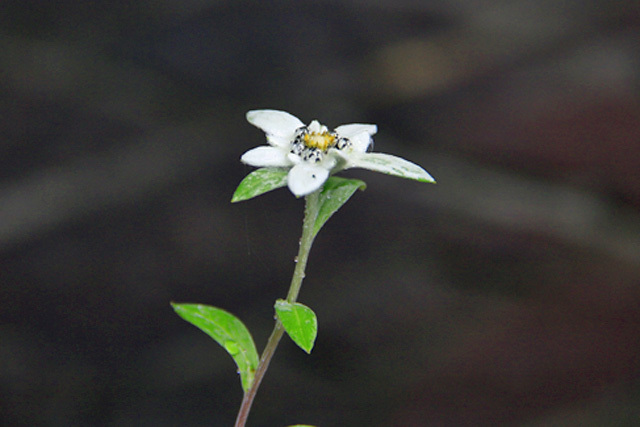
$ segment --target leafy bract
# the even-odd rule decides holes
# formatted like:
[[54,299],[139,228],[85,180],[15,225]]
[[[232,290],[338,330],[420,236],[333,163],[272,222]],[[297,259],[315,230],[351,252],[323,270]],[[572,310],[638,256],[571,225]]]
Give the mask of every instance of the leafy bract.
[[428,183],[435,183],[434,178],[420,166],[416,164],[399,157],[384,153],[372,152],[374,153],[354,153],[348,159],[349,167],[358,167],[386,174]]
[[287,185],[287,180],[288,170],[277,168],[262,168],[254,171],[247,175],[240,183],[233,195],[231,202],[239,202],[253,198],[270,191],[283,187]]
[[301,348],[309,354],[312,350],[317,334],[317,319],[315,313],[308,307],[299,303],[290,303],[284,300],[278,299],[275,304],[275,308],[278,319],[280,320],[285,330],[292,340]]
[[346,203],[356,190],[363,190],[367,187],[363,181],[355,179],[348,179],[333,176],[328,179],[323,188],[320,195],[319,200],[320,205],[318,215],[315,221],[313,235],[315,236],[326,222],[342,205]]
[[245,392],[251,387],[259,360],[255,344],[251,335],[247,328],[238,318],[224,310],[215,307],[199,304],[188,304],[170,303],[179,316],[200,329],[221,345],[233,358],[238,368],[241,378],[242,387]]

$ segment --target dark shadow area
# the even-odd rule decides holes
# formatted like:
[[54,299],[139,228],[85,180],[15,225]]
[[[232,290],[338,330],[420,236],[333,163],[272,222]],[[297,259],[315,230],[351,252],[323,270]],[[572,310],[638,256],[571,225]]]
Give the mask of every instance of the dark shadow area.
[[249,426],[282,426],[300,423],[329,426],[635,425],[640,422],[640,43],[640,6],[633,0],[505,1],[249,1],[165,0],[93,2],[3,1],[0,21],[0,424],[10,426],[231,426],[242,396],[234,361],[210,339],[174,314],[169,301],[200,302],[228,309],[247,323],[261,351],[273,325],[273,301],[286,295],[300,234],[303,204],[284,189],[236,205],[229,202],[237,185],[252,169],[240,163],[241,153],[264,143],[264,135],[244,120],[247,109],[271,108],[289,111],[308,123],[314,118],[332,127],[347,123],[377,123],[375,150],[395,154],[424,166],[439,182],[434,187],[357,169],[344,172],[369,184],[330,220],[314,243],[300,301],[314,308],[319,320],[319,337],[310,356],[284,338],[256,400]]

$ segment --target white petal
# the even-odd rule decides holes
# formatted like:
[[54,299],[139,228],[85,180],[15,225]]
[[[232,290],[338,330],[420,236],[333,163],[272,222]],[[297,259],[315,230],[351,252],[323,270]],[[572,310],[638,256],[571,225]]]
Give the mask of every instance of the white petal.
[[287,150],[291,148],[291,144],[294,138],[293,134],[284,137],[280,136],[276,136],[267,134],[267,141],[270,145],[278,147],[287,149]]
[[334,149],[330,149],[328,153],[324,157],[322,161],[320,162],[319,166],[326,170],[333,171],[334,169],[339,167],[339,164],[344,161],[341,157],[336,155],[339,150]]
[[322,134],[323,133],[328,132],[328,131],[327,127],[321,124],[316,120],[314,120],[307,126],[309,131],[309,132]]
[[291,165],[295,165],[299,163],[303,162],[303,160],[299,155],[289,152],[288,154],[287,152],[287,157]]
[[357,152],[364,153],[369,149],[373,142],[372,137],[368,133],[362,132],[348,139],[351,141],[353,150]]
[[348,161],[347,168],[354,167],[363,168],[378,172],[424,182],[435,182],[431,175],[418,165],[399,157],[383,153],[360,153],[352,152],[347,158]]
[[295,130],[304,125],[298,118],[286,112],[277,110],[251,110],[246,115],[247,120],[253,125],[261,129],[266,133],[278,137],[290,137],[295,131]]
[[294,166],[290,171],[288,175],[288,187],[295,196],[299,197],[307,195],[319,189],[327,179],[329,175],[329,171],[323,167],[313,164],[303,162]]
[[366,124],[349,124],[340,126],[335,129],[339,136],[348,138],[352,142],[354,150],[362,153],[366,152],[372,142],[371,136],[375,134],[377,130],[376,125]]
[[241,158],[241,161],[246,164],[256,167],[286,167],[291,165],[291,163],[287,157],[287,151],[276,147],[266,146],[259,146],[244,153]]
[[339,135],[344,137],[349,138],[363,132],[365,132],[372,136],[377,132],[377,126],[372,124],[348,124],[344,125],[338,126],[335,130]]
[[339,150],[332,148],[328,150],[328,154],[332,159],[334,163],[332,169],[332,173],[336,173],[342,170],[347,169],[354,166],[350,165],[350,160],[353,156],[357,154],[353,151],[347,150]]

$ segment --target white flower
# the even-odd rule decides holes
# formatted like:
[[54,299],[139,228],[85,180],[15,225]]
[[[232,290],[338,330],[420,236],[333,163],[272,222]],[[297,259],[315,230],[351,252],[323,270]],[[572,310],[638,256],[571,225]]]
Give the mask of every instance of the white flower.
[[307,195],[321,188],[330,175],[344,169],[358,167],[424,182],[435,182],[433,178],[420,166],[398,157],[387,154],[367,152],[372,143],[372,137],[377,131],[376,125],[368,124],[349,124],[339,126],[332,131],[314,119],[308,126],[296,117],[284,111],[272,110],[251,110],[246,115],[248,121],[265,132],[269,144],[252,149],[243,154],[241,161],[249,165],[259,167],[290,168],[287,179],[288,186],[292,193],[298,197]]

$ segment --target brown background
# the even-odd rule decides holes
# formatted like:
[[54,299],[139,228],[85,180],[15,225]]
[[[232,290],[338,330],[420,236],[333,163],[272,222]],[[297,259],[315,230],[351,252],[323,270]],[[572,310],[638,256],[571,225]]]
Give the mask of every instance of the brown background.
[[238,162],[242,152],[265,142],[262,134],[243,119],[247,109],[276,108],[332,126],[355,122],[377,123],[376,150],[402,156],[421,164],[439,180],[436,187],[357,170],[345,173],[369,183],[323,229],[313,249],[301,301],[314,308],[321,324],[315,350],[308,356],[284,339],[258,396],[249,425],[282,426],[289,424],[400,426],[519,425],[635,425],[640,419],[640,9],[636,0],[421,1],[417,0],[267,1],[162,0],[97,2],[5,0],[0,7],[0,419],[2,425],[191,426],[231,426],[242,395],[232,360],[215,343],[172,313],[169,301],[203,302],[226,308],[245,320],[261,350],[272,327],[272,301],[286,294],[301,225],[303,203],[282,190],[234,206],[228,202],[237,184],[251,169]]

